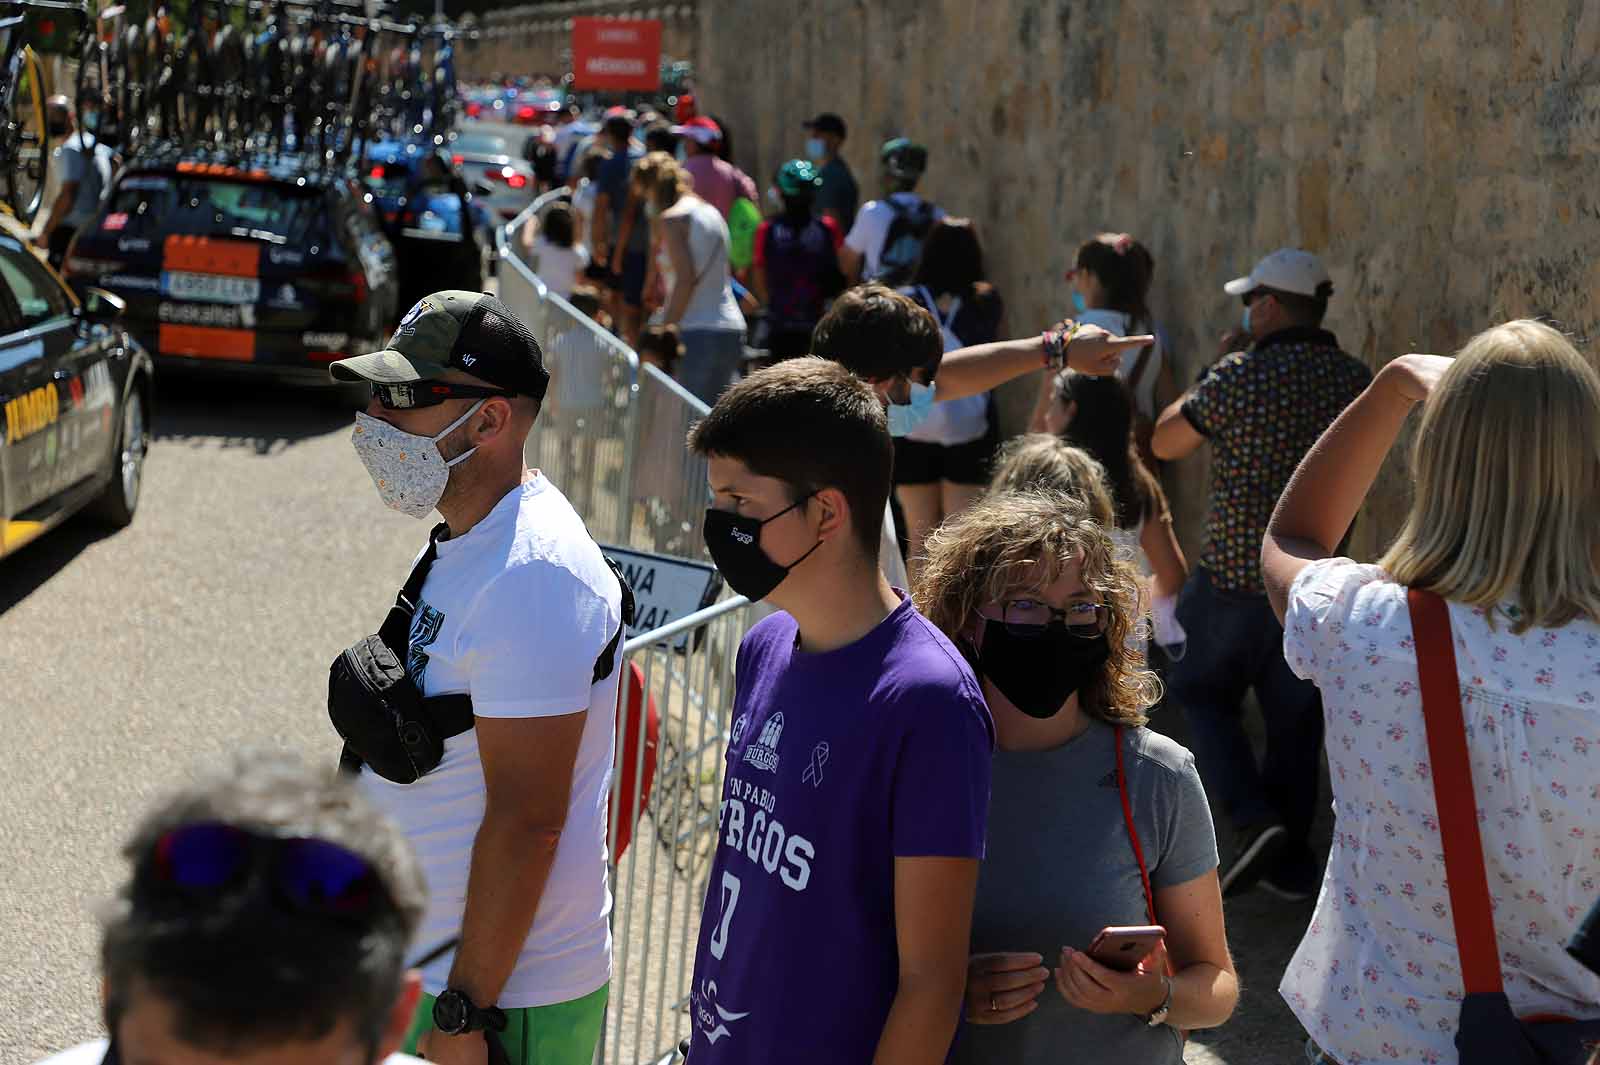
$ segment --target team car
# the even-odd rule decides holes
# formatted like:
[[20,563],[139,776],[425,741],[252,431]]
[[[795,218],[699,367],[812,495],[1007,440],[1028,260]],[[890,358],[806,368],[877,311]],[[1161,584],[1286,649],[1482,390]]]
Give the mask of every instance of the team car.
[[163,366],[255,373],[314,385],[327,385],[327,364],[378,345],[397,316],[398,282],[394,252],[372,205],[372,194],[349,177],[306,167],[291,158],[237,166],[186,160],[135,160],[122,170],[96,217],[78,231],[63,268],[72,285],[99,285],[127,301],[126,325]]
[[28,231],[8,215],[0,215],[0,426],[0,556],[8,555],[82,509],[115,528],[130,524],[138,504],[149,435],[153,374],[152,359],[121,325],[122,300],[98,288],[88,289],[81,300],[28,244]]

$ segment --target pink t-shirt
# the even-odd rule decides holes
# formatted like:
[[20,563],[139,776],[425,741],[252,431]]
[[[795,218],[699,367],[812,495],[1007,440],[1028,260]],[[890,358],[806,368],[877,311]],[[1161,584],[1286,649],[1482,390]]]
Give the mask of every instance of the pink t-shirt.
[[726,220],[735,199],[742,195],[754,202],[759,202],[753,181],[739,169],[709,152],[688,157],[681,165],[693,176],[695,193],[713,205]]

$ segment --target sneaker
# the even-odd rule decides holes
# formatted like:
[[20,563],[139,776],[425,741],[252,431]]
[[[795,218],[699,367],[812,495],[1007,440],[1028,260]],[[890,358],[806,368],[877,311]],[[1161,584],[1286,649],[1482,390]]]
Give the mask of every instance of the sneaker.
[[1317,862],[1310,852],[1303,847],[1282,850],[1278,860],[1262,873],[1259,883],[1261,888],[1286,901],[1304,901],[1315,897],[1321,886],[1322,874]]
[[1258,881],[1266,870],[1275,866],[1285,839],[1285,827],[1279,822],[1261,822],[1236,829],[1233,838],[1233,860],[1221,878],[1221,890],[1225,898],[1245,892]]

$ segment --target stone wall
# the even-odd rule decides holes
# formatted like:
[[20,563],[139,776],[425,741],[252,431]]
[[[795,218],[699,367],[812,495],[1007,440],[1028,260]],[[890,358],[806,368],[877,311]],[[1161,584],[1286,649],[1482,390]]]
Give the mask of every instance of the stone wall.
[[574,0],[567,2],[524,4],[498,8],[483,14],[476,24],[480,36],[463,52],[462,77],[483,78],[499,75],[547,74],[557,77],[570,70],[571,19],[582,15],[624,19],[653,18],[663,22],[662,51],[667,59],[695,61],[700,27],[693,2],[658,3],[647,0]]
[[[1396,352],[1455,349],[1476,330],[1511,316],[1549,314],[1584,338],[1600,318],[1600,188],[1592,178],[1600,137],[1600,0],[1467,0],[1385,4],[1364,0],[720,0],[700,0],[699,83],[703,107],[727,118],[744,166],[762,176],[802,148],[801,119],[822,109],[839,111],[852,126],[846,155],[867,193],[875,183],[875,146],[888,136],[906,134],[927,143],[932,161],[923,191],[979,224],[993,277],[1008,301],[1012,333],[1035,331],[1065,312],[1070,296],[1061,278],[1078,240],[1101,229],[1130,230],[1148,243],[1158,261],[1153,307],[1174,340],[1183,383],[1215,357],[1216,337],[1241,310],[1219,287],[1274,247],[1299,244],[1325,256],[1337,289],[1328,321],[1348,349],[1376,367]],[[1393,462],[1356,532],[1355,551],[1368,556],[1396,530],[1407,496],[1400,464]],[[1186,542],[1196,547],[1204,498],[1204,452],[1168,475]],[[1005,398],[1012,419],[1029,398],[1014,391]]]

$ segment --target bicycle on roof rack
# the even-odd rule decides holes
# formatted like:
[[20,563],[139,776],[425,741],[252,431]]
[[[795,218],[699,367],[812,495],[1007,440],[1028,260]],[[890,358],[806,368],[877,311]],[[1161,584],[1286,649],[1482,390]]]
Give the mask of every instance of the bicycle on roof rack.
[[[100,133],[127,157],[176,151],[222,163],[246,157],[297,155],[309,166],[340,171],[363,166],[371,141],[383,136],[430,137],[442,144],[454,115],[453,31],[369,16],[361,0],[189,0],[184,17],[175,20],[163,5],[154,7],[143,21],[130,20],[120,4],[99,10],[83,39],[77,76],[79,121],[92,115]],[[425,63],[425,48],[439,38]]]
[[24,222],[31,222],[41,206],[49,165],[49,143],[45,103],[48,91],[42,63],[27,39],[36,19],[52,20],[62,15],[84,18],[84,3],[65,0],[0,0],[0,198],[8,211]]

